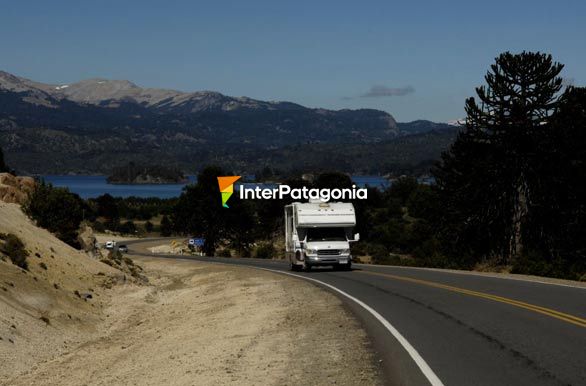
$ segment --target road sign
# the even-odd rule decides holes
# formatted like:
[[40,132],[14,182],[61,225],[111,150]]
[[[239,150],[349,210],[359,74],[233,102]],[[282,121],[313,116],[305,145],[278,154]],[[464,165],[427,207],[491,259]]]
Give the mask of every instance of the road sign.
[[202,247],[204,244],[205,243],[205,239],[203,238],[193,238],[189,239],[189,245],[192,245],[198,247]]

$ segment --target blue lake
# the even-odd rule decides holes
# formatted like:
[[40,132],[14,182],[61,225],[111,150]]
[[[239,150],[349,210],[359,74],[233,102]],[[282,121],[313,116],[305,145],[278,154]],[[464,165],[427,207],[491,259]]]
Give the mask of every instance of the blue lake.
[[352,176],[353,182],[359,187],[366,187],[366,186],[383,190],[387,188],[391,185],[391,182],[387,179],[381,176],[361,175],[356,175]]
[[[91,198],[100,196],[107,193],[116,197],[148,197],[171,198],[179,196],[185,184],[145,185],[114,185],[106,183],[106,176],[70,176],[46,175],[41,177],[47,182],[49,182],[55,186],[68,188],[72,192],[78,194],[83,198]],[[359,187],[369,186],[384,189],[390,185],[388,180],[379,176],[357,176],[351,177]],[[196,176],[188,176],[189,182],[192,183],[196,181]]]
[[[162,185],[158,184],[133,185],[113,184],[106,183],[106,176],[85,176],[77,175],[73,176],[67,175],[46,175],[41,177],[47,182],[57,187],[67,187],[70,191],[79,195],[83,198],[93,198],[107,193],[113,196],[120,197],[127,197],[131,196],[142,197],[148,197],[171,198],[179,196],[185,184],[166,184]],[[188,176],[190,182],[195,182],[195,176]]]
[[[107,193],[116,197],[127,197],[131,196],[144,197],[172,198],[180,195],[185,184],[166,184],[162,185],[156,184],[135,185],[109,184],[106,181],[106,176],[68,175],[46,175],[41,177],[46,181],[57,187],[67,187],[70,191],[79,195],[83,198],[93,198]],[[360,187],[368,186],[379,188],[387,188],[391,183],[383,177],[379,176],[356,175],[352,177],[354,182]],[[189,182],[193,184],[196,180],[196,176],[188,176]]]

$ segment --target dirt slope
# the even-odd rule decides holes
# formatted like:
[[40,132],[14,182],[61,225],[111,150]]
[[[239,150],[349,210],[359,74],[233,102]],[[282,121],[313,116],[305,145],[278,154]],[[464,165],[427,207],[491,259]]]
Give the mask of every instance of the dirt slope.
[[[367,348],[364,333],[341,306],[337,298],[309,284],[270,273],[238,267],[228,267],[183,261],[140,259],[154,285],[141,287],[126,286],[106,309],[107,319],[102,325],[103,335],[10,381],[12,385],[42,384],[47,385],[131,385],[135,384],[154,385],[256,385],[260,384],[275,385],[372,385],[378,383],[378,376]],[[308,303],[310,296],[316,299]]]
[[65,245],[45,231],[37,228],[23,215],[18,205],[0,203],[0,233],[13,233],[23,240],[30,253],[28,272],[7,261],[0,262],[0,385],[135,385],[216,385],[221,384],[250,385],[263,384],[286,385],[370,385],[379,383],[379,374],[369,350],[365,334],[336,297],[307,283],[266,272],[239,267],[226,267],[195,262],[150,258],[138,259],[150,281],[143,286],[125,279],[121,272]]
[[[100,320],[100,309],[104,306],[106,289],[101,286],[105,283],[123,279],[120,272],[111,268],[64,244],[47,231],[36,227],[22,212],[19,205],[0,202],[0,233],[12,233],[20,238],[29,252],[29,272],[13,265],[8,258],[0,259],[0,364],[0,380],[8,373],[17,373],[29,368],[39,361],[57,355],[79,341],[85,341],[87,337],[97,332],[97,324]],[[91,295],[91,299],[82,299]]]
[[33,177],[21,177],[15,176],[9,173],[0,173],[0,201],[12,203],[17,203],[22,204],[26,199],[29,193],[33,191],[35,184]]

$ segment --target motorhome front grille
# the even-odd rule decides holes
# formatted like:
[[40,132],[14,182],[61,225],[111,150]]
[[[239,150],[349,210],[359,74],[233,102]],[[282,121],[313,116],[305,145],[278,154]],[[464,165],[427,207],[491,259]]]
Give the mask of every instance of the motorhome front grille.
[[318,255],[325,256],[339,255],[340,254],[340,250],[336,249],[324,249],[322,250],[318,250],[317,253]]

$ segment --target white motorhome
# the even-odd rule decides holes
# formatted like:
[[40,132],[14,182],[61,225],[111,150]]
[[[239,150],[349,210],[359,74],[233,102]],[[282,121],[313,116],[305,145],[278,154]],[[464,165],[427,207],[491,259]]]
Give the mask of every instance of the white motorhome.
[[352,204],[339,202],[326,203],[319,201],[318,202],[300,203],[296,202],[285,206],[285,231],[286,255],[291,265],[292,270],[302,269],[308,271],[315,266],[332,266],[339,269],[350,270],[352,257],[350,251],[350,243],[354,242],[359,240],[359,234],[352,235],[352,231],[357,222],[354,208]]

